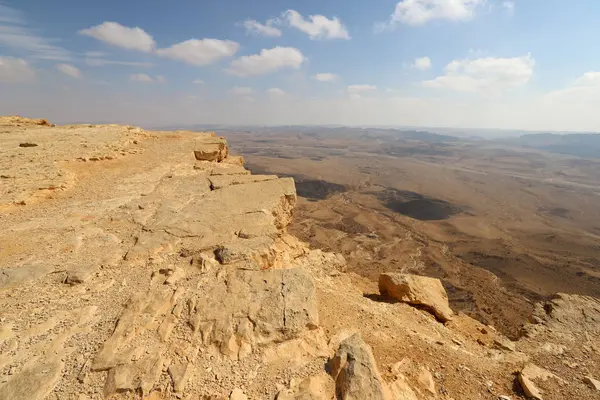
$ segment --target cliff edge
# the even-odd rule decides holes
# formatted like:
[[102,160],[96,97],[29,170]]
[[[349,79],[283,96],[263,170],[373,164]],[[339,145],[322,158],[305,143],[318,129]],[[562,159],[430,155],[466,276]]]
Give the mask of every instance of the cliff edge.
[[46,121],[0,116],[0,399],[273,399],[515,399],[530,396],[547,399],[598,397],[595,378],[600,377],[600,308],[596,299],[563,295],[537,309],[521,340],[514,342],[465,315],[451,315],[441,284],[412,277],[393,280],[408,286],[379,291],[377,284],[346,272],[343,256],[311,249],[285,231],[293,216],[296,193],[293,179],[253,174],[243,167],[243,158],[230,155],[226,140],[211,133],[145,131],[137,127],[110,125],[53,126]]

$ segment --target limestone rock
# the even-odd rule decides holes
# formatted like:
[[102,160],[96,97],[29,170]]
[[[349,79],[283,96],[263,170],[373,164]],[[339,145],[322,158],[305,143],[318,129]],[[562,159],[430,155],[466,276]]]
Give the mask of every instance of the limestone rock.
[[438,279],[414,275],[395,273],[382,273],[379,278],[379,289],[381,294],[409,304],[423,307],[431,311],[440,321],[445,322],[452,319],[453,313],[448,304],[448,298],[444,288]]
[[559,377],[547,370],[539,367],[533,364],[527,364],[519,374],[519,381],[523,390],[527,396],[537,400],[543,400],[542,393],[540,389],[535,385],[534,380],[546,381],[547,379],[552,378],[560,382],[564,382]]
[[60,360],[53,359],[49,359],[42,362],[34,362],[19,373],[11,377],[8,381],[0,386],[0,399],[21,400],[42,400],[46,398],[60,379],[62,370],[64,365]]
[[214,190],[220,189],[228,186],[244,184],[254,182],[267,181],[277,179],[279,178],[275,175],[221,175],[217,176],[211,176],[209,179],[211,185],[211,189]]
[[231,392],[229,399],[232,400],[248,400],[248,398],[241,389],[237,388]]
[[239,165],[231,165],[227,163],[223,163],[212,167],[211,172],[211,176],[237,175],[249,175],[250,171],[244,168],[243,164]]
[[220,162],[227,157],[228,151],[225,140],[221,138],[209,137],[205,137],[197,139],[195,147],[194,152],[196,160],[205,161],[211,161]]
[[366,344],[358,334],[354,334],[341,342],[340,346],[333,357],[330,362],[331,371],[331,375],[335,381],[336,393],[337,397],[343,400],[357,400],[361,399],[384,400],[388,399],[387,390],[379,372],[370,347]]
[[435,382],[431,373],[426,368],[422,367],[421,368],[418,377],[418,381],[421,386],[431,394],[435,395],[436,393]]
[[179,393],[183,392],[192,373],[192,367],[190,363],[181,364],[171,365],[168,370],[170,376],[173,382],[174,391]]
[[7,268],[3,268],[0,272],[0,289],[6,289],[11,287],[20,285],[39,278],[53,270],[52,266],[39,262],[34,262]]
[[284,389],[278,393],[276,399],[279,400],[331,400],[334,396],[335,390],[335,386],[331,376],[323,372],[322,374],[310,377],[300,381],[293,379],[289,389]]
[[600,381],[595,379],[590,376],[585,376],[583,380],[586,384],[597,391],[600,391]]
[[504,338],[496,338],[494,341],[494,346],[498,348],[499,349],[507,351],[516,351],[516,344],[508,339]]
[[419,400],[419,399],[413,390],[408,383],[404,376],[397,376],[396,380],[390,384],[390,390],[392,394],[392,399],[397,400]]

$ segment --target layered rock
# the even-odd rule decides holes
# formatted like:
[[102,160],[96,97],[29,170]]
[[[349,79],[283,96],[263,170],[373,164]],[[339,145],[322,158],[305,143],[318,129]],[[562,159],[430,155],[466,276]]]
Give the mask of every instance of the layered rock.
[[[2,178],[0,249],[0,399],[127,399],[141,397],[156,400],[187,398],[311,399],[352,398],[414,399],[517,397],[513,390],[515,377],[529,380],[545,399],[592,398],[596,392],[600,321],[598,300],[565,294],[539,305],[521,340],[512,343],[493,329],[463,315],[453,315],[440,282],[423,277],[387,273],[376,296],[377,284],[345,272],[345,260],[339,255],[311,249],[286,232],[297,198],[293,179],[250,174],[241,157],[230,155],[225,140],[209,133],[187,132],[146,132],[138,128],[109,125],[55,127],[42,122],[13,118],[3,121],[0,165],[10,178]],[[543,366],[551,376],[542,379],[529,364]],[[418,308],[427,310],[446,323],[441,324]]]

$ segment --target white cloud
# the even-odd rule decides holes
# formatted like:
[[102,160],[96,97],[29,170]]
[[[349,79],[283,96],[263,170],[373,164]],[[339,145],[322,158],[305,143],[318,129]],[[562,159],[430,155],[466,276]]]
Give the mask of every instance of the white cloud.
[[100,67],[108,65],[116,65],[127,66],[140,67],[149,68],[153,66],[153,64],[149,62],[140,62],[122,61],[108,60],[100,58],[85,58],[84,61],[87,65],[95,67]]
[[350,39],[350,36],[346,28],[342,23],[339,18],[335,17],[330,19],[322,15],[310,15],[307,20],[299,13],[294,10],[288,10],[282,14],[282,20],[286,22],[289,26],[297,29],[309,35],[310,39]]
[[165,77],[161,75],[157,75],[156,78],[156,82],[161,83],[165,83],[166,81]]
[[550,92],[545,99],[549,100],[566,100],[566,99],[575,104],[577,103],[596,102],[600,99],[600,72],[591,71],[586,73],[585,73],[574,81],[571,85],[566,88]]
[[148,83],[153,82],[153,80],[149,75],[142,73],[137,73],[139,74],[134,74],[130,76],[130,81],[139,82],[143,82]]
[[191,39],[186,41],[175,44],[168,48],[163,49],[159,49],[155,52],[160,56],[185,62],[193,65],[200,66],[207,65],[225,57],[229,57],[235,54],[239,48],[239,43],[229,40],[207,39]]
[[56,66],[57,70],[73,78],[80,79],[82,74],[80,70],[74,66],[69,64],[59,64],[57,65]]
[[55,44],[58,40],[42,36],[38,33],[26,25],[26,21],[23,15],[20,11],[4,5],[0,5],[0,47],[10,48],[19,53],[29,55],[36,58],[41,59],[61,61],[67,61],[71,59],[70,52]]
[[429,57],[422,57],[420,58],[416,58],[414,62],[413,67],[419,70],[427,70],[429,69],[433,66]]
[[357,100],[361,99],[364,93],[371,92],[377,90],[377,87],[373,85],[363,84],[354,84],[356,85],[351,85],[347,86],[347,91],[350,99],[353,100]]
[[273,37],[278,37],[282,35],[282,31],[273,25],[277,22],[274,19],[268,19],[265,25],[255,20],[246,20],[243,24],[248,34],[259,35]]
[[197,80],[193,80],[192,83],[195,84],[200,85],[204,85],[204,81],[200,79],[195,79]]
[[274,96],[281,96],[286,94],[287,93],[283,90],[279,88],[271,88],[267,90],[267,92],[268,94]]
[[312,77],[316,80],[322,82],[330,82],[334,81],[338,79],[338,75],[331,73],[317,73]]
[[231,74],[244,77],[247,76],[264,74],[276,71],[283,68],[292,68],[296,69],[300,68],[303,63],[306,59],[299,49],[288,47],[276,47],[271,49],[264,49],[258,54],[240,57],[232,62],[227,70]]
[[33,81],[35,78],[35,72],[25,60],[17,58],[0,56],[0,83],[24,83]]
[[496,93],[509,89],[525,85],[532,78],[535,61],[529,54],[525,56],[510,58],[494,58],[490,57],[471,60],[454,60],[445,67],[446,74],[437,78],[423,82],[423,86],[431,88],[438,88],[466,92],[477,92]]
[[506,11],[509,15],[514,15],[515,9],[515,2],[513,1],[503,1],[502,6]]
[[145,52],[152,52],[155,47],[155,42],[153,38],[141,28],[137,27],[132,28],[123,26],[115,22],[104,22],[102,24],[78,31],[80,34],[92,37],[111,45],[127,49]]
[[252,94],[253,91],[252,88],[248,87],[243,87],[235,86],[237,87],[233,87],[230,91],[230,93],[239,96],[246,96]]
[[376,25],[376,30],[382,30],[388,27],[392,27],[398,23],[402,23],[410,25],[422,25],[430,21],[435,20],[464,21],[472,19],[476,14],[477,8],[485,4],[486,0],[402,0],[397,3],[394,11],[387,23],[380,23]]

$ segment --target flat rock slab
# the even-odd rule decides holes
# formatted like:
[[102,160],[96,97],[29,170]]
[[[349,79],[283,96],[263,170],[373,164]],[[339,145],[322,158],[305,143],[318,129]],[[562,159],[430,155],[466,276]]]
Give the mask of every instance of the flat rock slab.
[[209,179],[211,185],[211,189],[215,190],[223,188],[228,186],[244,184],[250,183],[254,182],[267,181],[278,179],[276,175],[223,175],[219,176],[211,176]]

